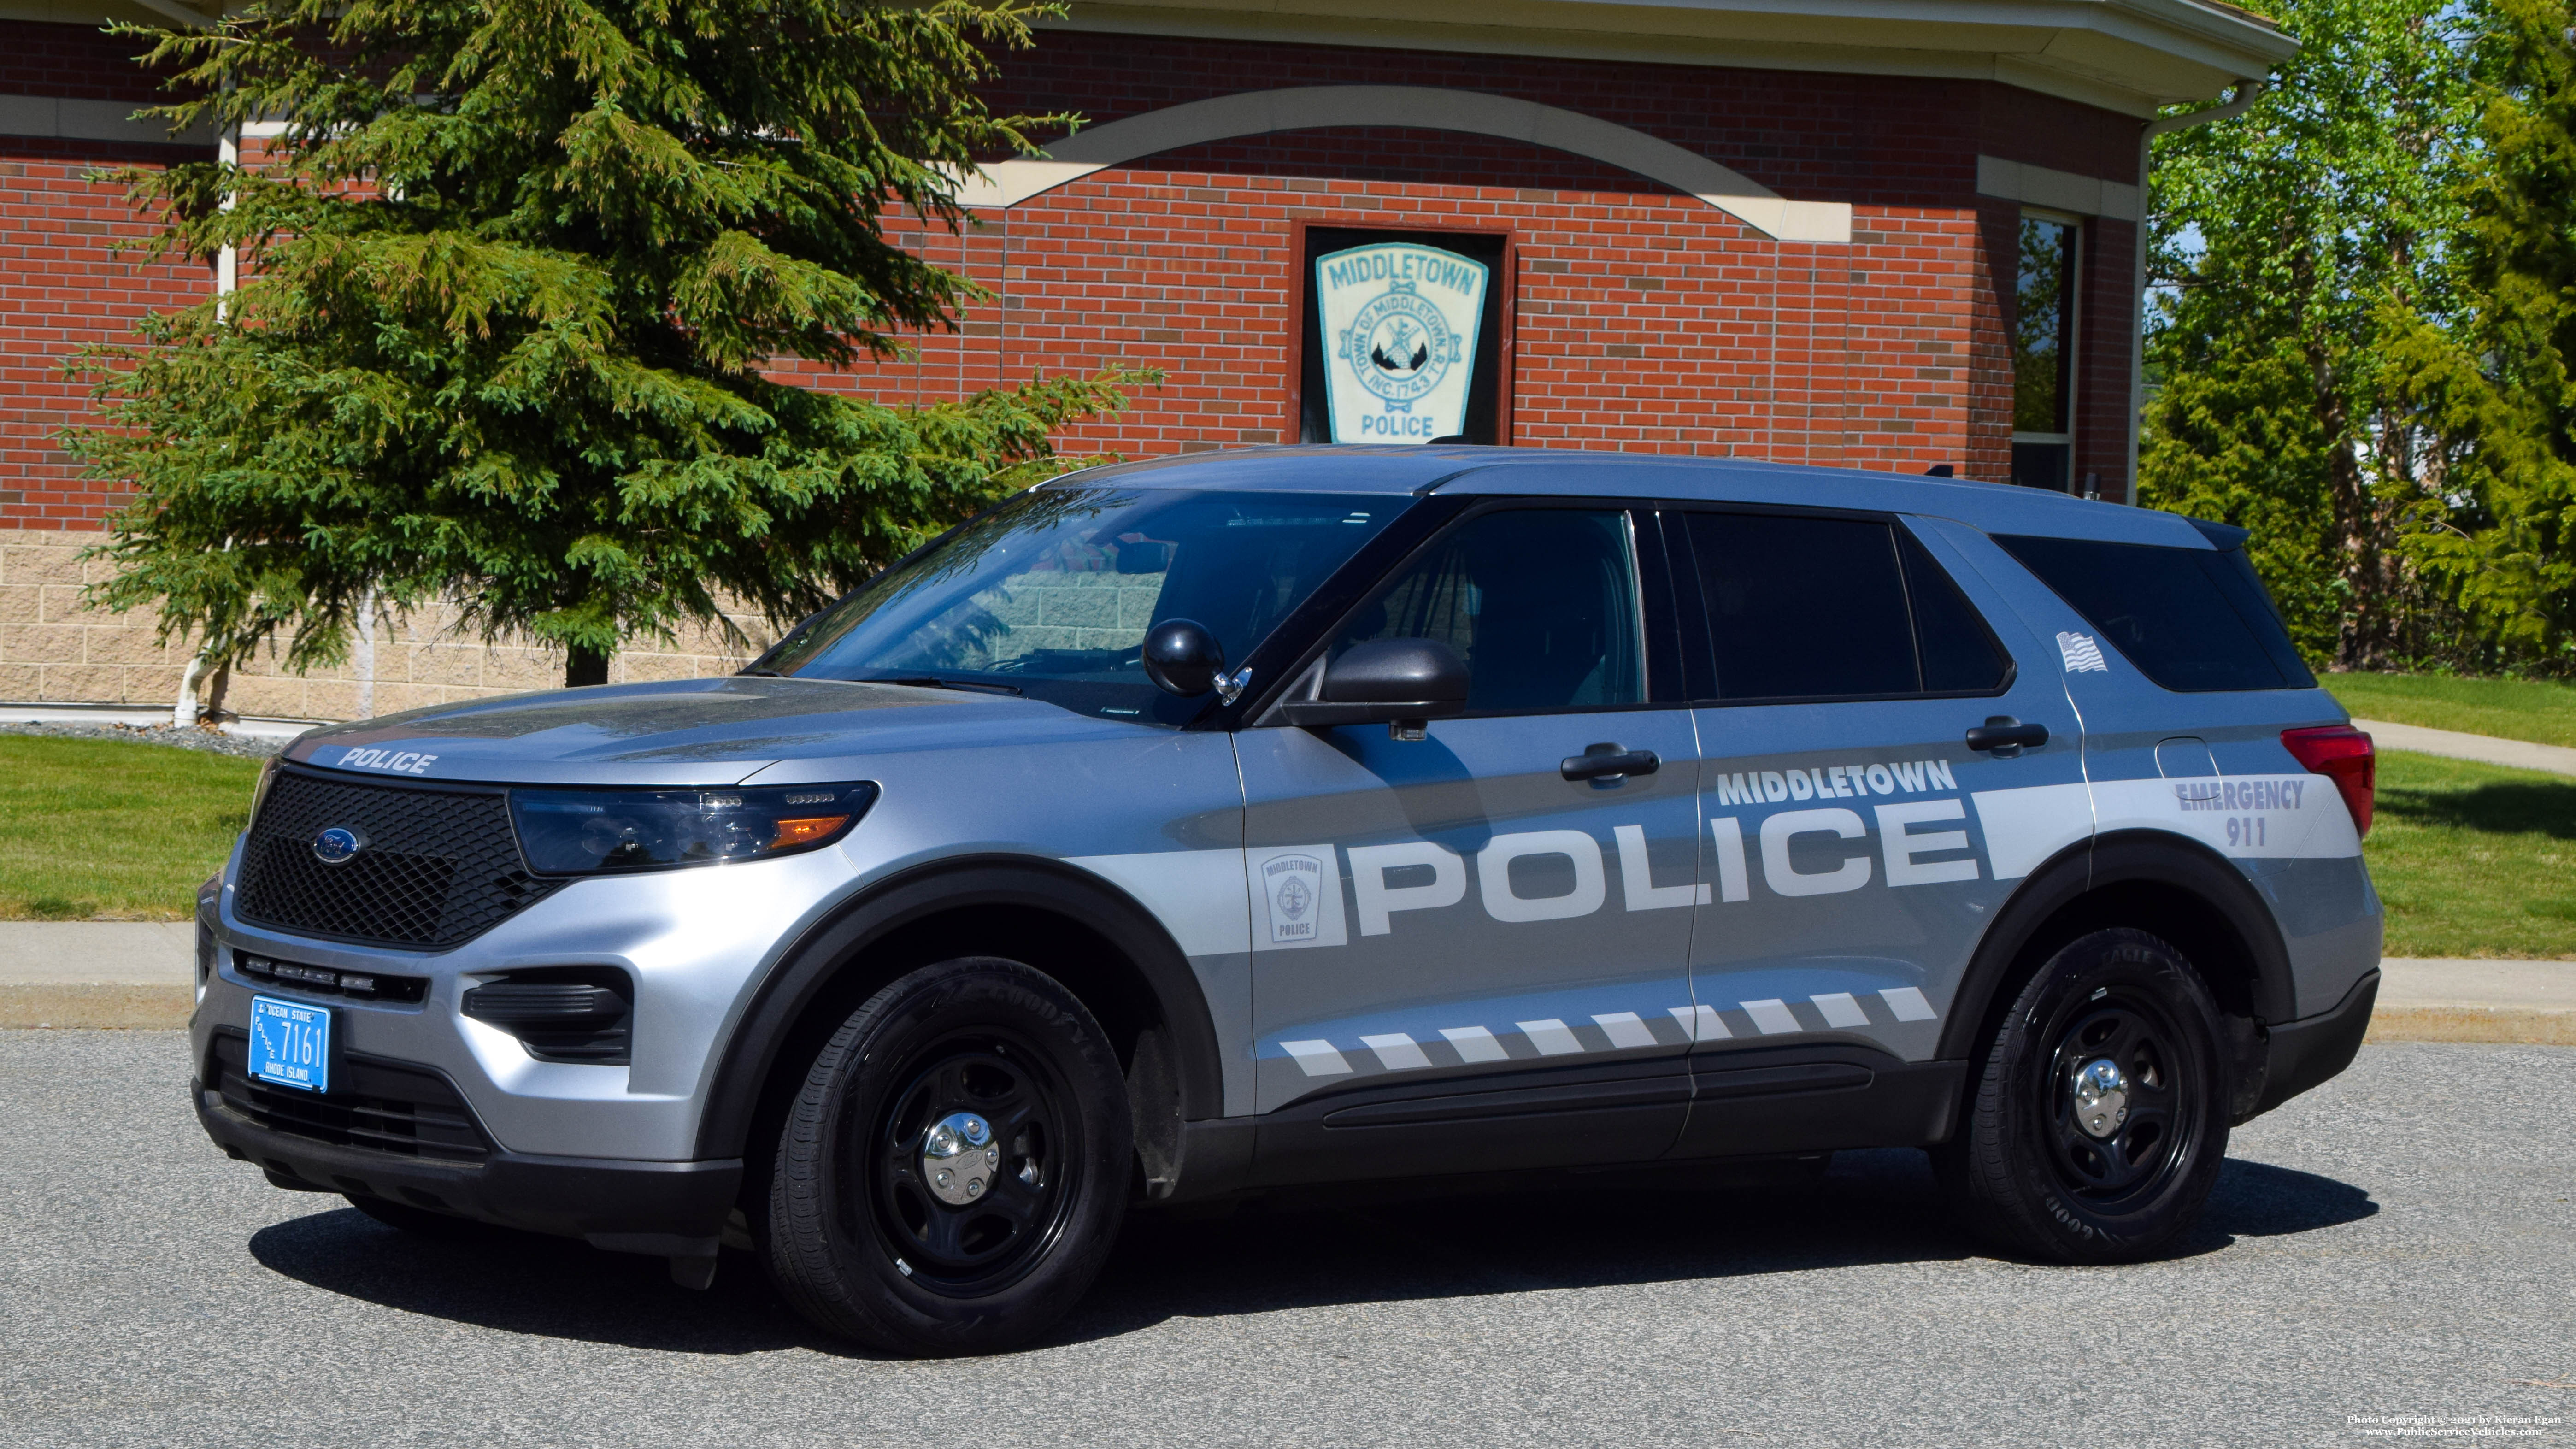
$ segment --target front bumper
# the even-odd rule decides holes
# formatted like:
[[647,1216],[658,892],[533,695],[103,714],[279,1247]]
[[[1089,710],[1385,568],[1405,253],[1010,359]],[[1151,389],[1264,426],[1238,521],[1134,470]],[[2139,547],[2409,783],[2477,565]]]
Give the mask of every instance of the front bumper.
[[231,1157],[258,1164],[278,1187],[367,1196],[531,1231],[582,1238],[601,1248],[674,1257],[712,1257],[738,1193],[743,1166],[740,1160],[669,1162],[538,1156],[493,1148],[477,1162],[434,1161],[339,1145],[271,1128],[241,1114],[200,1078],[192,1082],[191,1099],[202,1127]]

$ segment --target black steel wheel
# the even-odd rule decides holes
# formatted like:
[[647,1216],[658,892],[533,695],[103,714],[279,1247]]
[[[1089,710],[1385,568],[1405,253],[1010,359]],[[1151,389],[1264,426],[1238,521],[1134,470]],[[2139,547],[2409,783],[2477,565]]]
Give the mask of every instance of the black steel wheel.
[[989,1352],[1022,1342],[1047,1328],[1088,1289],[1117,1234],[1124,1210],[1132,1137],[1124,1082],[1112,1047],[1091,1014],[1059,982],[1023,964],[995,958],[964,958],[916,970],[880,991],[846,1019],[812,1065],[780,1137],[766,1217],[771,1273],[790,1302],[821,1327],[879,1348],[923,1356]]
[[910,1076],[850,1152],[875,1158],[875,1211],[867,1215],[870,1226],[912,1281],[940,1293],[971,1299],[1006,1286],[1040,1260],[1061,1234],[1074,1198],[1067,1185],[1080,1174],[1082,1123],[1067,1103],[1068,1090],[1033,1043],[997,1028],[965,1033],[928,1045],[908,1065]]
[[1961,1126],[1933,1158],[1954,1210],[1973,1232],[2012,1253],[2071,1262],[2134,1262],[2161,1250],[2194,1221],[2224,1160],[2228,1085],[2216,1005],[2191,964],[2165,942],[2142,931],[2113,928],[2069,943],[2033,976],[1997,1025],[1984,1051]]

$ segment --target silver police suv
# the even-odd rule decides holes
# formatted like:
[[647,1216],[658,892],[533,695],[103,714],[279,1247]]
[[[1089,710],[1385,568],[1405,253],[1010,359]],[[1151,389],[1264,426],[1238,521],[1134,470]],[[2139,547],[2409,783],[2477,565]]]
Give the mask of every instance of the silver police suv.
[[2354,1057],[2374,1003],[2383,918],[2360,853],[2373,802],[2373,749],[2300,662],[2230,527],[2004,486],[1729,462],[1433,446],[1272,450],[1092,469],[1034,489],[959,527],[799,627],[740,675],[482,700],[313,730],[271,767],[233,858],[199,898],[193,1102],[213,1141],[284,1188],[328,1193],[420,1233],[500,1224],[668,1258],[679,1282],[708,1283],[724,1244],[757,1251],[789,1301],[832,1332],[905,1353],[981,1352],[1040,1333],[1087,1289],[1129,1209],[1330,1184],[1927,1147],[1962,1222],[2007,1253],[2084,1264],[2152,1256],[2193,1222],[2235,1125],[2336,1074]]

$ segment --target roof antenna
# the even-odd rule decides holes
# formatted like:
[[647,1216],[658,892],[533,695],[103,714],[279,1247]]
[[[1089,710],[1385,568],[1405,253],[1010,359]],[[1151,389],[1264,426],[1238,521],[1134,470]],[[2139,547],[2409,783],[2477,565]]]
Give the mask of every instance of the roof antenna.
[[1956,477],[1953,465],[1946,463],[1934,464],[1925,470],[1927,476],[1947,479]]

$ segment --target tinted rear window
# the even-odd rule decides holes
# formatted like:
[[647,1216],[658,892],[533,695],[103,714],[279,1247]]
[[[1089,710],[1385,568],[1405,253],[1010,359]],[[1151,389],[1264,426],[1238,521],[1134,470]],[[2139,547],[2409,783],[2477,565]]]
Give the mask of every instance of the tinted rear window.
[[2309,688],[2315,685],[2244,553],[2025,536],[1999,536],[1996,541],[2071,605],[2150,680],[2171,691],[2192,692]]

